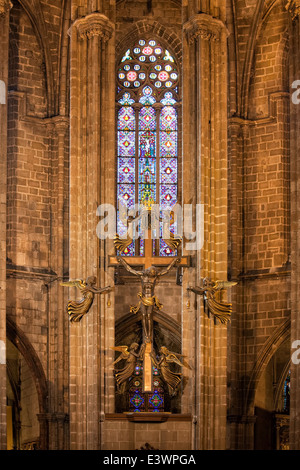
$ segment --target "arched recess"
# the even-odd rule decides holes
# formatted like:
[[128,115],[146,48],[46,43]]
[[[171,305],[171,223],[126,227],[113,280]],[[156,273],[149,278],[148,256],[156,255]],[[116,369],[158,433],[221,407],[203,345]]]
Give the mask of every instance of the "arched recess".
[[[47,412],[47,408],[48,390],[46,377],[41,362],[28,338],[9,316],[7,316],[6,327],[7,333],[7,337],[24,358],[30,370],[35,382],[38,397],[39,409],[39,413],[44,416]],[[39,438],[41,450],[47,450],[48,446],[48,431],[47,426],[42,424],[45,421],[40,422],[40,436]]]
[[[266,27],[270,14],[275,6],[282,3],[281,0],[258,0],[257,2],[249,36],[242,77],[241,94],[241,116],[248,119],[248,109],[250,86],[251,77],[253,65],[258,38],[262,30]],[[278,57],[281,56],[281,52],[279,51]],[[284,43],[286,43],[286,39],[284,39]]]
[[45,73],[47,96],[47,109],[48,117],[54,116],[55,112],[55,102],[54,79],[53,66],[52,59],[46,26],[44,20],[43,14],[40,2],[34,2],[34,9],[28,0],[17,0],[22,7],[28,16],[35,32],[38,41],[40,45],[45,65]]
[[279,411],[278,412],[282,411],[283,406],[282,403],[282,394],[284,386],[285,381],[289,373],[291,365],[291,361],[288,361],[283,369],[283,370],[277,384],[274,400],[275,407],[275,411]]
[[[173,319],[168,315],[163,312],[156,311],[153,315],[153,321],[160,325],[169,332],[170,337],[174,342],[179,350],[181,347],[181,328],[179,324]],[[134,331],[137,323],[141,321],[142,316],[141,313],[136,315],[132,315],[132,313],[128,313],[116,322],[115,331],[115,340],[117,345],[122,343],[121,342],[128,331]]]
[[290,319],[288,319],[278,327],[276,329],[266,342],[260,352],[252,371],[247,389],[244,408],[244,415],[253,415],[254,409],[255,396],[258,384],[261,376],[268,364],[271,358],[279,348],[282,344],[290,338],[291,323]]
[[[164,346],[171,351],[180,354],[181,352],[181,328],[179,323],[174,320],[168,315],[161,311],[154,311],[153,318],[154,340],[153,344],[156,351],[159,351],[160,347]],[[142,327],[141,320],[142,316],[141,313],[134,315],[131,312],[117,321],[115,327],[115,345],[128,345],[137,342],[141,347]],[[167,398],[165,394],[166,401],[168,402],[168,408],[171,413],[177,414],[181,412],[181,393],[178,393],[176,396]],[[126,404],[125,396],[116,395],[116,404],[117,412],[120,412],[120,409],[125,410],[127,405]],[[181,384],[182,392],[186,384],[186,380],[184,376],[184,370],[183,373],[183,379]]]
[[258,0],[257,2],[255,11],[251,27],[244,64],[243,72],[242,76],[241,97],[241,113],[242,117],[247,118],[248,104],[249,86],[251,74],[251,71],[253,60],[257,37],[259,33],[261,26],[261,21],[263,13],[263,8],[265,0]]

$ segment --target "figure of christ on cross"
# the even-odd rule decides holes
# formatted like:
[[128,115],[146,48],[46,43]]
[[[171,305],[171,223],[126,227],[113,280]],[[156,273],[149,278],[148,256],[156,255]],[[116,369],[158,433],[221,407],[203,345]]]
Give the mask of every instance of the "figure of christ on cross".
[[[147,235],[145,239],[144,256],[131,256],[127,258],[130,264],[130,266],[124,258],[120,256],[114,257],[110,257],[110,266],[123,265],[127,271],[140,278],[141,282],[142,291],[138,294],[141,299],[137,307],[131,307],[130,312],[137,313],[141,308],[143,329],[143,344],[145,344],[143,363],[143,392],[152,392],[152,374],[153,366],[151,357],[153,346],[153,310],[155,306],[158,310],[162,307],[155,295],[155,287],[158,279],[169,272],[173,266],[189,267],[189,257],[169,257],[153,256],[153,245],[152,230],[148,226]],[[140,266],[144,265],[144,270],[139,271],[134,269],[133,266]],[[159,272],[156,266],[160,266],[164,268]]]
[[142,291],[138,294],[141,300],[137,306],[130,309],[131,313],[137,313],[140,309],[142,314],[142,319],[144,342],[148,343],[152,342],[153,330],[153,312],[154,306],[161,310],[162,306],[155,295],[155,286],[158,279],[166,274],[171,270],[173,266],[177,265],[181,262],[181,258],[177,258],[173,259],[166,269],[159,272],[156,267],[152,266],[142,271],[137,271],[130,266],[123,257],[117,256],[118,262],[122,264],[128,272],[140,278]]

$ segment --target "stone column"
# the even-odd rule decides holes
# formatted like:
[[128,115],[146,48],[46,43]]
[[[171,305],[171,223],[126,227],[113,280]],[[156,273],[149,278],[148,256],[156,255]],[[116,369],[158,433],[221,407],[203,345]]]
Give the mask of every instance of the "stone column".
[[[48,379],[49,383],[48,398],[48,408],[50,413],[65,416],[68,412],[68,403],[69,365],[68,361],[69,347],[68,339],[69,329],[69,322],[66,310],[68,291],[60,286],[68,270],[67,264],[68,260],[66,244],[68,237],[68,223],[69,223],[67,206],[68,200],[68,145],[69,119],[63,116],[54,116],[48,124],[49,134],[52,138],[49,150],[52,156],[52,164],[50,181],[52,198],[51,203],[53,223],[52,228],[51,257],[50,261],[52,270],[56,273],[56,277],[47,284],[49,302],[48,323],[49,339],[48,362]],[[69,447],[68,440],[64,439],[69,433],[67,419],[60,421],[55,419],[49,421],[49,450],[63,450]],[[64,432],[60,431],[60,426],[64,426]]]
[[[107,16],[98,12],[92,12],[81,18],[74,17],[74,12],[82,13],[82,8],[75,9],[73,4],[72,9],[73,21],[70,31],[71,44],[70,49],[70,230],[70,254],[69,273],[70,279],[85,279],[89,276],[96,276],[98,286],[114,285],[112,273],[107,267],[107,257],[111,247],[107,240],[99,240],[96,233],[99,218],[96,212],[99,205],[105,203],[114,204],[114,163],[115,159],[114,148],[115,73],[114,46],[114,24]],[[101,445],[101,429],[100,418],[106,411],[114,411],[113,392],[111,399],[107,401],[113,388],[113,378],[108,376],[106,368],[113,356],[109,348],[114,345],[114,308],[113,301],[109,307],[107,295],[96,296],[93,305],[88,314],[78,323],[70,325],[70,449],[99,449]],[[69,299],[78,298],[78,292],[73,288],[69,290]],[[88,2],[87,8],[93,2]]]
[[0,59],[0,139],[1,143],[0,150],[0,450],[6,450],[7,446],[6,429],[6,207],[7,177],[7,96],[8,74],[9,27],[9,11],[12,4],[7,0],[0,0],[0,40],[1,44]]
[[[194,8],[188,11],[189,16],[184,25],[184,61],[183,120],[184,124],[183,137],[184,181],[189,181],[188,188],[184,195],[184,203],[202,204],[204,208],[204,242],[201,250],[196,250],[194,254],[194,268],[189,270],[188,281],[191,285],[199,284],[201,278],[209,277],[213,280],[227,279],[227,37],[228,33],[224,23],[223,6],[219,7],[217,2],[195,2],[188,2],[188,8],[193,3]],[[193,320],[195,335],[194,345],[195,359],[194,400],[190,410],[193,414],[195,426],[194,447],[198,449],[225,449],[226,445],[227,327],[215,322],[203,312],[202,298],[197,297],[192,314],[184,312],[186,326],[191,330]],[[188,352],[190,342],[184,336],[183,341],[184,354]]]
[[[300,112],[299,93],[296,100],[297,96],[292,99],[290,107],[291,113],[290,140],[291,156],[291,265],[291,345],[295,341],[300,339],[300,320],[299,316],[300,300],[299,284],[300,278],[300,237],[299,233],[300,215],[299,201],[300,193],[300,157],[299,153],[300,143]],[[300,0],[288,1],[286,6],[291,14],[290,23],[290,82],[292,87],[295,81],[300,80],[300,64],[299,60],[300,52]],[[300,386],[300,366],[291,362],[291,390],[290,413],[290,450],[300,450],[300,398],[299,394]],[[296,89],[291,89],[291,93],[295,93]],[[291,354],[296,351],[293,348]],[[299,83],[297,87],[299,90]]]

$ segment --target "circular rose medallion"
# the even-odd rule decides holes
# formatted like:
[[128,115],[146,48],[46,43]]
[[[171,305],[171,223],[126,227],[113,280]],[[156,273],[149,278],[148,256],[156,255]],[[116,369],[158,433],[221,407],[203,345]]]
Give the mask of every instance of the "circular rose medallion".
[[153,49],[151,47],[147,46],[145,47],[144,47],[142,51],[143,53],[143,54],[147,55],[151,55],[153,53]]
[[158,76],[159,80],[164,81],[168,80],[169,76],[170,75],[166,72],[162,71],[163,72],[160,72]]
[[135,81],[137,77],[137,73],[133,71],[127,73],[127,77],[128,81]]

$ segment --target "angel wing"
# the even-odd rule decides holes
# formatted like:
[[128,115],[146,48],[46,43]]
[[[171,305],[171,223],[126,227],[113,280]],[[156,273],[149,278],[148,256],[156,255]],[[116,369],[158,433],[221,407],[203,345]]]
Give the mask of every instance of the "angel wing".
[[182,361],[182,362],[174,355],[176,354],[171,353],[166,357],[166,361],[169,362],[175,363],[181,367],[183,367],[183,366],[188,368],[191,369],[191,368],[185,360]]
[[69,281],[65,282],[61,282],[60,285],[62,286],[66,286],[70,287],[74,286],[79,288],[83,288],[86,287],[86,283],[83,280],[79,279],[77,280]]
[[236,283],[238,282],[226,281],[216,281],[214,287],[214,289],[218,290],[231,288],[232,287],[238,284]]
[[127,359],[129,355],[128,348],[128,346],[114,346],[116,347],[111,347],[111,349],[122,353],[119,356],[111,365],[115,365],[116,364],[123,359]]
[[173,233],[170,233],[170,239],[164,239],[164,241],[167,245],[172,251],[176,251],[180,245],[182,241],[182,239],[180,238],[177,239],[175,238]]
[[120,239],[120,236],[117,234],[114,238],[114,243],[116,250],[117,250],[121,253],[132,243],[133,239],[129,236],[125,239]]
[[120,352],[125,354],[128,353],[128,346],[113,346],[115,347],[111,347],[110,349]]
[[[182,358],[182,362],[179,360],[176,354],[169,351],[168,350],[168,354],[166,357],[166,361],[169,362],[175,363],[181,367],[186,367],[191,370],[191,368],[187,362],[183,359]],[[181,355],[179,355],[182,357],[185,357]]]

